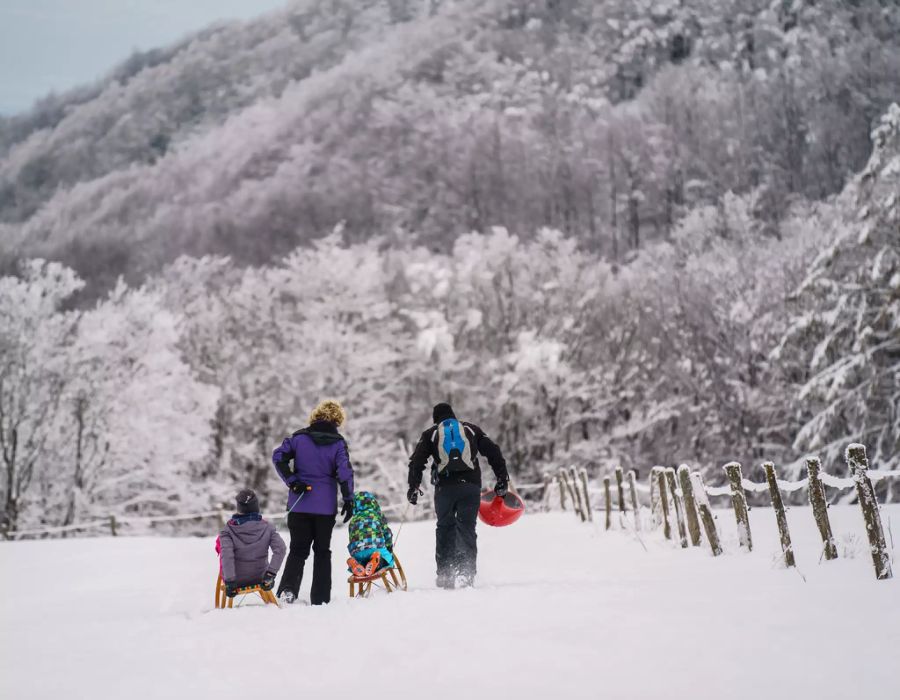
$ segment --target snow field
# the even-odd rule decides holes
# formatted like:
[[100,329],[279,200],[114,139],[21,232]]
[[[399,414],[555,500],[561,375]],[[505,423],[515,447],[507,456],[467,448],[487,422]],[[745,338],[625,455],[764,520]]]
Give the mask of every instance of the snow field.
[[[641,535],[648,552],[626,531],[603,533],[601,524],[581,525],[571,513],[529,514],[509,529],[481,527],[478,588],[448,592],[434,588],[433,523],[410,523],[403,527],[397,548],[410,580],[411,592],[348,600],[343,569],[347,529],[336,530],[333,544],[334,586],[331,606],[243,607],[229,611],[212,610],[216,565],[212,532],[209,538],[106,538],[11,542],[0,545],[1,586],[0,697],[11,700],[71,697],[197,700],[222,697],[351,698],[374,694],[400,698],[707,698],[711,699],[897,697],[896,658],[900,643],[900,578],[876,582],[867,549],[861,513],[855,505],[830,508],[841,559],[818,564],[820,545],[809,508],[788,510],[800,573],[778,567],[778,538],[772,509],[754,508],[751,514],[755,552],[739,553],[732,512],[717,511],[726,554],[714,560],[705,549],[680,550],[654,532]],[[900,523],[900,505],[883,508],[884,524]],[[301,594],[308,595],[309,568]]]

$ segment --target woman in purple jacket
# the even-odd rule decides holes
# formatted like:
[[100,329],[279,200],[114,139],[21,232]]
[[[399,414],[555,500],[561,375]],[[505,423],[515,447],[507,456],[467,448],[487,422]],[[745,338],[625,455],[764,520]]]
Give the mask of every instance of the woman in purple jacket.
[[299,430],[289,437],[274,451],[273,460],[278,473],[290,490],[288,497],[288,523],[291,539],[286,565],[278,589],[278,595],[289,605],[297,599],[305,563],[312,547],[314,562],[310,599],[312,606],[330,602],[331,584],[331,560],[330,541],[336,519],[337,488],[339,484],[343,500],[341,512],[346,523],[353,514],[353,473],[346,442],[337,430],[345,420],[345,412],[337,401],[327,400],[320,403],[311,414],[309,427]]

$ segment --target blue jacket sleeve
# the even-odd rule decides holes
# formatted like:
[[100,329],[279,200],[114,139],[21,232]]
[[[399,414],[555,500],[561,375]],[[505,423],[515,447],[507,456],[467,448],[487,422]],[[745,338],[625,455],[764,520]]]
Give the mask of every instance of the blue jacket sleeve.
[[337,479],[340,485],[342,496],[345,501],[352,500],[354,492],[353,473],[346,444],[342,440],[338,445],[336,456],[337,475]]
[[290,437],[284,439],[283,443],[274,451],[272,460],[280,477],[285,484],[290,485],[296,480],[296,472],[291,466],[291,461],[295,456],[295,452]]

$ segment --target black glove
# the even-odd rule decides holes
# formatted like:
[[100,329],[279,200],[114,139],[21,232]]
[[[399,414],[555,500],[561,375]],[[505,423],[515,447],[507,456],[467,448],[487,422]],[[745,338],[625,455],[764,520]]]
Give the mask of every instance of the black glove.
[[497,481],[494,490],[495,495],[502,498],[506,496],[508,492],[508,488],[509,484],[508,480],[502,479]]
[[407,501],[411,504],[416,506],[419,494],[419,488],[416,486],[411,486],[407,493]]
[[290,490],[295,494],[301,494],[312,489],[309,485],[302,481],[298,481],[293,483],[289,486]]
[[273,589],[275,584],[276,574],[272,572],[267,571],[262,578],[260,585],[263,590],[268,591]]
[[276,468],[280,475],[285,479],[290,478],[294,473],[291,468],[289,460],[283,460],[276,463]]
[[350,520],[353,514],[354,510],[354,504],[352,500],[344,500],[343,505],[341,510],[341,514],[343,517],[343,522],[346,523]]
[[226,580],[225,584],[226,596],[229,598],[234,598],[237,594],[239,586],[234,582],[227,582]]

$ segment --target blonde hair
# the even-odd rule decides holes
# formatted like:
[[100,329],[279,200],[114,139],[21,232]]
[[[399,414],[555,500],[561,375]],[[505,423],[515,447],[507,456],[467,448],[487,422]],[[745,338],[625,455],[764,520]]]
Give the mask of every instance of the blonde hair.
[[346,419],[346,413],[343,407],[338,401],[331,399],[326,399],[319,403],[310,415],[310,423],[318,421],[327,421],[335,423],[337,426],[341,426]]

